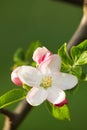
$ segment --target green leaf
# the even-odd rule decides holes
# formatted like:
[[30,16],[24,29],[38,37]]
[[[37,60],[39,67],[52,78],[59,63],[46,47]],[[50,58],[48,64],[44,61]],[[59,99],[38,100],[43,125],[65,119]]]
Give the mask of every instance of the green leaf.
[[70,116],[68,107],[66,106],[68,105],[65,105],[61,107],[57,107],[48,102],[47,101],[47,106],[49,111],[52,115],[54,117],[60,120],[66,120],[64,119],[70,120]]
[[24,52],[22,48],[19,48],[15,53],[13,59],[14,62],[18,63],[19,62],[23,62],[24,60]]
[[26,52],[25,57],[27,61],[32,61],[33,52],[34,52],[36,48],[41,46],[41,43],[38,41],[34,42],[32,42],[29,46],[29,47]]
[[79,57],[75,63],[75,65],[82,65],[87,64],[87,51],[84,51]]
[[60,55],[62,61],[62,65],[63,63],[66,67],[68,64],[68,67],[72,65],[73,63],[67,52],[67,47],[66,49],[67,45],[66,43],[64,44],[63,44],[61,48],[58,50],[58,54]]
[[63,64],[61,66],[61,72],[70,73],[70,72],[72,68],[72,66]]
[[6,107],[7,106],[11,104],[19,101],[25,99],[26,95],[26,91],[23,89],[14,89],[12,90],[11,90],[7,92],[0,97],[0,108]]
[[[80,57],[85,57],[84,55],[87,55],[87,54],[84,54],[82,55],[82,53],[84,53],[85,51],[87,51],[87,40],[84,41],[80,43],[79,45],[76,46],[74,46],[71,48],[71,56],[74,62],[77,62],[80,59],[80,63],[82,58],[80,59]],[[82,55],[82,56],[81,56]]]
[[71,68],[70,73],[74,75],[79,79],[81,78],[82,72],[82,68],[80,66],[76,66]]

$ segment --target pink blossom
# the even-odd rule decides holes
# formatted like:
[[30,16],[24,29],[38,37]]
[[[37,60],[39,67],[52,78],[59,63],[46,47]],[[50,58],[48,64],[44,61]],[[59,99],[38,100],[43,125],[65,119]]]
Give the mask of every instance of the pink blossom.
[[42,62],[41,63],[37,68],[30,66],[21,66],[18,71],[18,75],[22,82],[28,86],[32,87],[31,88],[26,97],[27,102],[31,105],[33,106],[37,106],[44,102],[46,100],[47,100],[53,104],[62,104],[60,103],[65,102],[64,100],[66,99],[66,95],[64,91],[65,90],[73,88],[78,82],[78,78],[73,75],[65,73],[60,72],[61,62],[61,60],[59,56],[55,54],[53,55],[51,55],[46,61]]
[[39,64],[44,61],[46,61],[49,57],[49,56],[53,54],[46,48],[44,47],[38,47],[34,52],[33,56],[33,60],[36,62],[38,63],[36,64]]
[[16,70],[15,68],[11,74],[11,78],[12,82],[18,86],[22,86],[22,83],[18,75],[18,71],[20,67],[17,67]]
[[33,55],[33,60],[37,62],[38,66],[39,67],[26,66],[22,66],[18,67],[13,71],[11,75],[11,79],[13,82],[14,83],[19,86],[22,86],[22,83],[27,85],[27,86],[31,87],[31,88],[26,97],[27,102],[31,105],[33,106],[37,106],[44,102],[46,100],[47,100],[56,106],[60,107],[68,103],[66,98],[66,94],[65,94],[64,90],[72,89],[78,82],[78,80],[76,76],[69,74],[61,72],[60,73],[61,65],[61,59],[59,55],[53,54],[46,48],[44,47],[40,47],[36,49]]

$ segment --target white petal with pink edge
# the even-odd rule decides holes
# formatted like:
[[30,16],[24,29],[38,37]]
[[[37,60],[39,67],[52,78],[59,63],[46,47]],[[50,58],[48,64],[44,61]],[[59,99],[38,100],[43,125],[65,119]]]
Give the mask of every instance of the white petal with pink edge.
[[48,91],[48,95],[47,100],[52,103],[54,104],[58,104],[62,102],[65,98],[65,92],[58,88],[58,87],[52,86],[54,87],[48,88],[47,93]]
[[22,83],[18,76],[18,70],[21,68],[19,67],[18,67],[14,69],[11,74],[11,79],[13,83],[19,86],[22,86]]
[[46,61],[45,61],[40,64],[38,68],[43,74],[48,74],[60,71],[61,65],[61,60],[59,56],[55,54],[50,56],[49,57]]
[[33,56],[33,60],[37,62],[39,65],[42,61],[43,62],[44,59],[48,57],[51,53],[46,47],[39,47],[34,51]]

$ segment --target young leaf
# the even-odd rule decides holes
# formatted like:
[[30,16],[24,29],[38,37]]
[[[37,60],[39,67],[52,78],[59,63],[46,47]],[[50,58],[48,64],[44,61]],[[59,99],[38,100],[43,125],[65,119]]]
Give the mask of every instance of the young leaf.
[[22,48],[19,48],[15,53],[13,59],[13,61],[17,63],[20,62],[24,61],[24,52]]
[[80,45],[74,46],[71,48],[71,55],[74,62],[76,62],[78,60],[82,53],[84,53],[84,51],[87,51],[87,40],[84,41],[79,44]]
[[69,66],[73,64],[73,63],[67,52],[67,47],[66,49],[67,44],[66,43],[64,44],[63,45],[58,51],[59,56],[60,55],[62,61],[62,65],[63,64],[67,66],[68,65]]
[[57,107],[48,102],[47,101],[47,106],[49,111],[52,115],[54,117],[60,120],[66,120],[64,119],[70,120],[70,116],[68,107],[66,106],[68,105],[65,105],[61,107]]
[[63,64],[61,66],[61,72],[70,73],[70,72],[72,68],[72,66]]
[[87,64],[87,51],[84,51],[79,57],[75,63],[75,65],[82,65]]
[[27,61],[30,61],[32,59],[33,53],[37,47],[41,46],[41,43],[38,41],[34,42],[29,45],[29,47],[26,52],[25,57]]
[[11,90],[7,92],[0,97],[0,108],[6,107],[7,106],[11,104],[19,101],[25,99],[26,95],[26,91],[23,89],[14,89],[12,90]]
[[74,66],[76,67],[72,67],[72,70],[71,68],[70,73],[76,76],[77,77],[79,78],[77,79],[80,79],[82,74],[82,68],[79,66]]

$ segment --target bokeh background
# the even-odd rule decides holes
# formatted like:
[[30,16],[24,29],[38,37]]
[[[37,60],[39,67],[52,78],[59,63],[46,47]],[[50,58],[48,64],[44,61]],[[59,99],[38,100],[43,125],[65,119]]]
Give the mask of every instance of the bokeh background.
[[[58,49],[64,42],[68,42],[71,37],[75,31],[79,23],[82,16],[82,8],[69,4],[58,2],[54,2],[51,0],[2,0],[4,1],[0,1],[0,95],[10,89],[17,88],[15,85],[13,85],[10,79],[11,67],[13,64],[13,55],[17,48],[24,48],[25,51],[29,45],[32,41],[40,40],[43,44],[43,45],[47,47],[54,53],[56,53]],[[26,118],[19,128],[18,130],[71,130],[78,130],[87,129],[87,100],[86,102],[87,96],[87,83],[81,83],[79,89],[77,93],[73,95],[71,93],[69,96],[69,105],[71,116],[71,120],[70,122],[66,121],[61,121],[57,120],[52,117],[51,116],[47,110],[44,103],[40,106],[33,108],[29,115]],[[0,130],[2,130],[2,129],[4,122],[4,116],[0,114]],[[8,107],[8,108],[12,110],[17,105],[15,104],[12,105]]]

